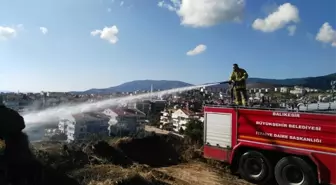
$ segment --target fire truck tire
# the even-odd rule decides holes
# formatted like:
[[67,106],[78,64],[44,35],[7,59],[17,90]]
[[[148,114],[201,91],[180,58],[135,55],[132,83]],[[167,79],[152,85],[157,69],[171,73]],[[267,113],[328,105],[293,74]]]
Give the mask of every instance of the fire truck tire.
[[246,152],[240,157],[238,166],[238,170],[241,177],[247,181],[256,184],[265,184],[269,182],[273,177],[273,168],[271,164],[267,158],[261,153],[256,151],[250,151]]
[[300,185],[316,185],[317,183],[317,178],[316,174],[313,169],[307,162],[302,159],[298,157],[292,156],[288,156],[290,157],[285,157],[283,158],[279,161],[278,162],[275,167],[275,178],[278,184],[285,185],[293,185],[291,184]]

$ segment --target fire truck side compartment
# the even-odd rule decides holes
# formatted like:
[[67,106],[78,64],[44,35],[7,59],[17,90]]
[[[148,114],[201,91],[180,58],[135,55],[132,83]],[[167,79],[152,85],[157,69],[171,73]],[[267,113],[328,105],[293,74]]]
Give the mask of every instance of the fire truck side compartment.
[[336,174],[336,115],[332,114],[316,113],[290,112],[275,110],[241,109],[230,107],[204,107],[205,114],[204,137],[204,157],[230,163],[242,153],[238,152],[243,148],[247,148],[259,151],[264,151],[275,155],[268,159],[275,163],[282,158],[276,158],[276,156],[300,156],[313,166],[316,171],[319,181],[320,182],[336,184],[336,176],[331,174]]

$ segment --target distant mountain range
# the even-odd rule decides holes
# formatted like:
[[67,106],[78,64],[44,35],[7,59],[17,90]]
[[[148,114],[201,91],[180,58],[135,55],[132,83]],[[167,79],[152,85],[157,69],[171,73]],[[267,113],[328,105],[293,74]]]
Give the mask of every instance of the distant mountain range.
[[[253,78],[249,78],[247,82],[249,87],[254,87],[258,88],[265,87],[291,86],[297,85],[311,88],[324,89],[322,90],[330,89],[330,83],[332,80],[336,80],[336,73],[327,75],[315,77],[296,78],[284,79],[275,79]],[[90,90],[79,92],[81,91],[71,92],[78,94],[102,94],[116,92],[132,92],[137,90],[144,91],[144,90],[149,91],[152,84],[154,89],[166,90],[169,89],[190,86],[194,84],[192,84],[180,81],[158,80],[137,80],[135,81],[127,82],[117,86],[107,88],[97,89],[88,89]]]
[[268,84],[272,84],[275,86],[295,86],[295,85],[307,87],[311,88],[315,88],[325,90],[332,88],[330,82],[336,80],[336,73],[335,73],[327,75],[314,77],[295,78],[283,79],[270,79],[254,78],[250,78],[247,83],[255,83]]
[[[133,92],[137,90],[144,91],[150,91],[152,84],[154,89],[166,90],[169,89],[190,86],[194,84],[192,84],[180,81],[162,80],[134,80],[136,81],[127,82],[117,86],[107,88],[103,88],[99,89],[95,88],[84,91],[73,91],[70,93],[81,94],[105,94],[115,92]],[[249,88],[275,87],[284,86],[295,86],[295,85],[325,90],[331,88],[330,82],[336,79],[336,73],[327,75],[314,77],[295,78],[283,79],[275,79],[253,78],[249,78],[247,82]],[[4,90],[0,90],[0,93],[6,93],[11,92]],[[217,85],[223,87],[227,87],[227,85]]]
[[133,92],[138,90],[143,91],[148,91],[150,90],[152,85],[153,85],[153,89],[167,90],[167,89],[191,86],[192,84],[180,81],[159,80],[137,80],[135,81],[127,82],[117,86],[107,88],[97,89],[95,88],[91,89],[81,92],[73,92],[71,93],[86,94],[102,94],[116,92]]

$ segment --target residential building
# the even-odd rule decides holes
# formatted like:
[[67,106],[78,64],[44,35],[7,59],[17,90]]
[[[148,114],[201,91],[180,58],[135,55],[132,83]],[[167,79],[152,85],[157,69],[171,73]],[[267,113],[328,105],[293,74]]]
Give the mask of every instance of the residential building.
[[45,129],[44,136],[44,138],[49,138],[47,139],[51,138],[51,137],[56,135],[57,134],[61,134],[60,130],[58,129]]
[[146,114],[136,109],[120,108],[109,108],[102,111],[105,115],[109,116],[110,119],[108,123],[109,124],[109,128],[108,128],[110,136],[111,135],[123,135],[123,133],[133,133],[140,129],[144,129],[141,127],[143,127],[142,123],[146,121],[145,120]]
[[142,100],[144,101],[139,101],[135,103],[131,103],[133,104],[129,105],[129,108],[135,108],[143,112],[147,115],[149,114],[151,107],[151,102],[148,100]]
[[143,112],[137,109],[131,108],[108,108],[104,110],[103,113],[111,118],[110,121],[112,123],[117,119],[120,121],[124,121],[131,120],[131,121],[135,120],[136,122],[140,122],[145,120],[146,116],[147,115]]
[[65,133],[67,136],[67,141],[70,142],[76,140],[84,140],[89,136],[92,134],[96,134],[106,136],[108,135],[109,117],[103,114],[99,113],[83,113],[79,114],[69,115],[61,118],[59,122],[59,129],[61,133]]
[[177,132],[182,128],[184,130],[186,129],[186,125],[190,119],[198,119],[203,122],[204,120],[203,114],[201,113],[196,113],[191,111],[187,108],[188,109],[179,109],[172,113],[172,117],[171,115],[173,126],[173,130]]
[[281,93],[288,93],[289,92],[289,88],[287,87],[281,87],[280,90]]
[[173,127],[171,117],[169,113],[169,111],[165,110],[161,112],[160,121],[160,128],[163,129],[169,129]]
[[186,125],[189,119],[191,114],[192,114],[191,112],[185,109],[179,109],[172,113],[173,130],[177,132],[182,128],[184,130],[186,129]]
[[166,105],[166,100],[152,100],[150,106],[151,104],[151,113],[159,113],[165,109]]
[[291,90],[289,91],[290,93],[298,96],[298,95],[302,95],[306,93],[307,92],[306,89],[296,86],[295,85],[294,90]]

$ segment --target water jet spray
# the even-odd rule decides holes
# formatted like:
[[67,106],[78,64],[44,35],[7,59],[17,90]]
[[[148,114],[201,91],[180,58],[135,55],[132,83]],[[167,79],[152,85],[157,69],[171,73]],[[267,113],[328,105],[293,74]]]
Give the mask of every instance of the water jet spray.
[[78,114],[84,112],[92,112],[111,107],[112,106],[116,106],[122,103],[129,103],[136,102],[143,99],[147,99],[153,96],[160,96],[188,91],[201,88],[225,83],[229,82],[217,82],[215,83],[211,83],[186,87],[178,88],[167,90],[156,92],[148,93],[137,95],[109,99],[96,102],[92,103],[82,103],[75,105],[64,105],[50,108],[36,112],[30,112],[23,114],[24,119],[26,124],[26,128],[39,127],[46,124],[50,123],[52,121],[57,121],[58,117],[67,116],[73,114]]

